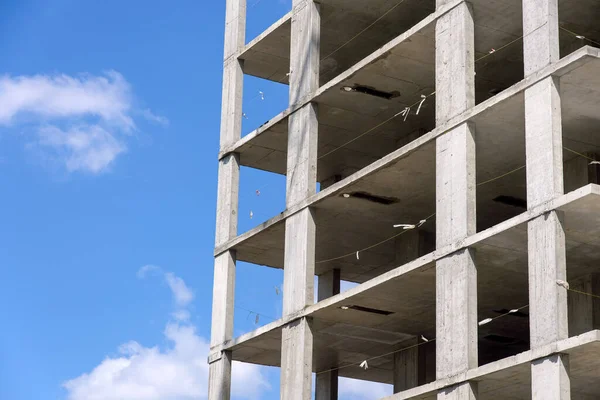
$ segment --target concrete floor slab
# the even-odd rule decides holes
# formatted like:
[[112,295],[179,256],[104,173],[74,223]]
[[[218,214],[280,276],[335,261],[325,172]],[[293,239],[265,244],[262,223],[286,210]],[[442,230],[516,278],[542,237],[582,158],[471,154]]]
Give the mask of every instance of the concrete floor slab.
[[600,387],[597,383],[597,372],[600,367],[600,331],[594,330],[578,336],[563,340],[533,351],[528,351],[489,364],[472,370],[453,378],[441,380],[385,398],[385,400],[417,399],[422,400],[432,400],[436,399],[437,390],[462,381],[473,380],[478,382],[479,394],[478,399],[489,400],[497,399],[520,400],[531,399],[531,361],[559,352],[569,355],[570,363],[571,393],[573,399],[596,399],[600,394]]
[[[436,251],[381,275],[345,292],[322,301],[282,320],[276,321],[226,344],[225,348],[232,350],[234,359],[246,362],[277,366],[279,361],[281,327],[293,319],[305,316],[313,318],[315,351],[315,371],[321,371],[334,366],[353,364],[372,357],[379,357],[368,363],[373,367],[366,371],[355,366],[340,369],[341,376],[391,383],[393,355],[379,356],[403,348],[403,342],[416,336],[435,337],[435,261],[458,248],[454,245]],[[466,239],[461,245],[475,247],[478,270],[478,319],[495,318],[511,309],[520,308],[521,312],[505,316],[479,328],[479,344],[481,351],[480,365],[494,363],[498,360],[528,350],[529,331],[527,313],[528,296],[527,271],[527,221],[551,209],[564,211],[566,234],[568,244],[567,253],[568,275],[570,279],[592,272],[598,272],[597,261],[600,256],[600,237],[598,231],[600,224],[600,185],[589,185],[552,202],[529,211]],[[583,245],[587,251],[580,251]]]
[[[343,280],[362,282],[393,268],[396,256],[394,240],[389,238],[401,232],[392,225],[404,223],[414,224],[435,213],[435,168],[434,139],[448,130],[448,125],[436,129],[305,201],[246,233],[239,236],[216,250],[217,254],[229,248],[235,248],[239,260],[279,268],[283,268],[284,218],[309,205],[316,208],[317,234],[317,275],[334,268],[341,268]],[[523,90],[542,75],[523,81],[499,95],[483,103],[451,122],[449,126],[467,121],[475,122],[477,142],[478,226],[479,232],[524,211],[525,187],[525,163]],[[599,59],[596,48],[584,48],[549,69],[546,73],[561,77],[564,145],[573,150],[582,153],[596,150],[600,145],[600,137],[594,135],[595,127],[600,121],[592,100],[600,94]],[[435,231],[435,218],[430,218],[421,228],[432,235]],[[357,260],[355,252],[385,240],[382,244],[361,252]],[[577,156],[566,150],[564,157],[568,161]]]

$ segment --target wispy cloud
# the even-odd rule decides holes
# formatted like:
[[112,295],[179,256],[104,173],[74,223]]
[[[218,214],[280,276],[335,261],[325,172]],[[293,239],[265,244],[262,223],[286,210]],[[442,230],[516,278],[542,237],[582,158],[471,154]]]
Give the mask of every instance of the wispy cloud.
[[125,143],[99,125],[84,125],[76,126],[63,130],[56,126],[48,125],[39,128],[37,145],[41,147],[51,149],[56,157],[62,161],[68,171],[86,171],[97,173],[104,171],[111,165],[117,156],[126,150]]
[[[34,125],[33,132],[37,138],[28,144],[47,152],[50,159],[56,159],[70,172],[78,171],[97,174],[107,170],[114,162],[116,158],[127,150],[126,138],[138,128],[132,116],[134,103],[131,86],[119,72],[109,71],[100,76],[86,74],[75,77],[63,74],[51,75],[11,76],[0,76],[0,125],[13,126],[24,123]],[[167,120],[146,109],[141,112],[142,116],[151,121],[166,124]]]
[[193,300],[194,296],[193,292],[189,288],[182,279],[169,272],[165,273],[165,278],[173,294],[175,300],[178,306],[182,307],[186,306]]
[[[206,362],[209,346],[208,341],[197,334],[195,327],[189,323],[189,311],[183,307],[175,311],[175,321],[168,322],[163,333],[168,344],[167,348],[146,347],[136,341],[127,342],[119,347],[119,355],[115,357],[107,357],[88,373],[83,374],[64,383],[68,400],[189,400],[206,399],[208,391],[208,366]],[[271,387],[260,366],[234,362],[232,370],[232,394],[234,399],[244,399],[253,400],[260,399]],[[164,273],[158,266],[145,266],[138,271],[138,276],[142,277],[151,272],[161,272],[167,280],[176,283],[169,286],[176,304],[180,307],[183,303],[188,306],[193,298],[192,292],[183,280],[169,272]]]

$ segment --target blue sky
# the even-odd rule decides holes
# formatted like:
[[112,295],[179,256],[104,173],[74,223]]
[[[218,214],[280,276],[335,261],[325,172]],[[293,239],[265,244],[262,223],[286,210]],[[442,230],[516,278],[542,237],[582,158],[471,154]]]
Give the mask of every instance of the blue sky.
[[[15,400],[53,399],[85,400],[181,400],[206,398],[206,355],[210,326],[218,142],[219,138],[224,1],[153,1],[7,0],[0,5],[0,165],[0,185],[4,188],[0,210],[0,263],[3,273],[0,282],[0,398]],[[237,275],[235,332],[238,336],[281,315],[281,299],[275,288],[282,285],[283,272],[240,263]],[[239,230],[243,232],[283,210],[285,177],[244,169],[241,173]],[[244,96],[244,135],[284,109],[287,104],[287,87],[247,77]],[[238,364],[234,368],[234,399],[278,399],[278,370]],[[291,0],[249,0],[247,37],[248,41],[291,9]],[[387,392],[390,388],[347,381],[340,398],[362,400]]]

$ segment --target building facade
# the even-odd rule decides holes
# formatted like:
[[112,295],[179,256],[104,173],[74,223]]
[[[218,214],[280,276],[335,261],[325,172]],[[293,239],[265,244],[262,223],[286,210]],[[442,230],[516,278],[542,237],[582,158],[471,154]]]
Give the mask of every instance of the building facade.
[[[388,399],[600,399],[600,163],[596,162],[600,146],[600,4],[595,0],[293,0],[292,11],[252,41],[245,41],[246,0],[226,0],[226,15],[222,109],[209,392],[209,400],[230,399],[232,360],[280,367],[281,400],[337,400],[341,376],[393,384],[395,394]],[[283,270],[283,317],[252,332],[233,338],[234,291],[237,260]],[[237,234],[240,165],[286,175],[286,210],[244,234]],[[243,79],[246,74],[289,85],[289,108],[249,134],[241,137]],[[340,281],[356,282],[357,286],[340,294]]]

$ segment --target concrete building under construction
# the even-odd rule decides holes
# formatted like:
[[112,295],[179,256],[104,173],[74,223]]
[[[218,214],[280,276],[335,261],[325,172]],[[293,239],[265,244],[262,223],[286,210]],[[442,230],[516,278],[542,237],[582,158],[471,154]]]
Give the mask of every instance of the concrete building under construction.
[[[229,400],[232,360],[281,368],[281,400],[337,400],[340,376],[393,384],[395,394],[387,399],[537,399],[541,400],[600,399],[600,161],[600,4],[599,0],[293,0],[292,10],[251,42],[245,40],[246,0],[226,0],[224,75],[219,170],[209,400]],[[241,337],[233,337],[234,286],[237,260],[283,270],[283,317]],[[237,231],[239,173],[241,165],[286,176],[286,211],[241,235]],[[246,136],[241,135],[243,78],[245,74],[289,85],[289,108]],[[340,280],[355,282],[359,285],[340,294]]]

